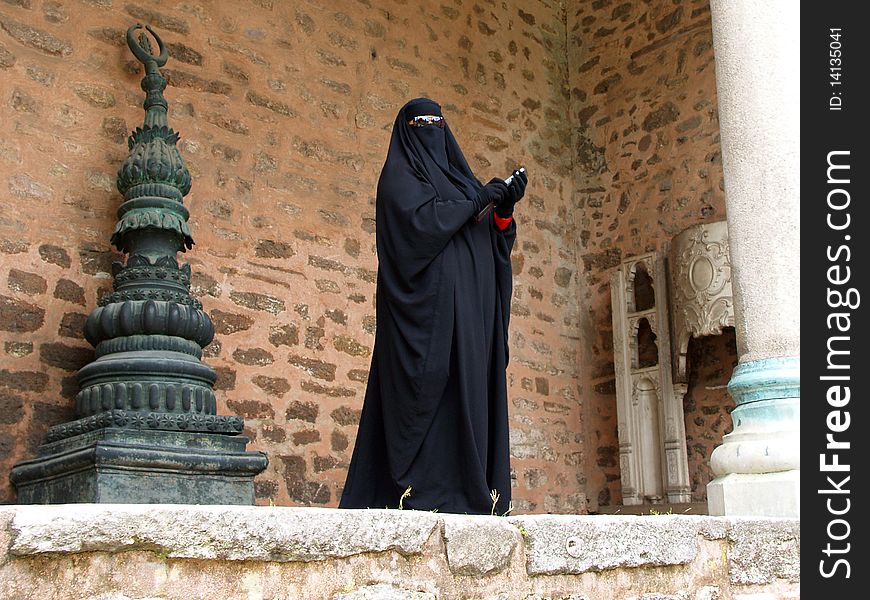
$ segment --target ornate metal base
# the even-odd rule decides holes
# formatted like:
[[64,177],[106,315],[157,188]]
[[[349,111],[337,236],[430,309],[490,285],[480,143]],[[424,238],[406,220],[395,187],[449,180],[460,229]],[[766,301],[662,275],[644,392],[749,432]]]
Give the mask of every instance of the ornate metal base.
[[73,503],[154,503],[192,504],[233,504],[252,505],[254,501],[254,476],[264,470],[268,462],[265,453],[244,451],[248,440],[245,436],[211,433],[171,431],[106,427],[68,438],[44,444],[35,459],[20,462],[12,469],[11,478],[18,491],[18,502],[22,504]]
[[88,432],[106,428],[145,429],[210,433],[220,433],[235,435],[242,432],[244,423],[242,417],[232,416],[204,415],[193,413],[167,413],[124,410],[110,410],[49,428],[46,443],[55,442],[59,440],[76,436]]

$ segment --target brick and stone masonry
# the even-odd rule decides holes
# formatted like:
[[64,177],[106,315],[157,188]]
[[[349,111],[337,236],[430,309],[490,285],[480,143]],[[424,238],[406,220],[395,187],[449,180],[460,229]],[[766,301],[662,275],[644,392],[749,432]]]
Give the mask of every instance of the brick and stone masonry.
[[200,506],[86,505],[76,512],[62,506],[0,506],[0,593],[3,597],[180,600],[206,598],[210,600],[281,598],[348,600],[435,600],[439,599],[540,600],[797,600],[800,596],[800,521],[791,519],[690,516],[684,515],[637,516],[529,515],[504,518],[485,515],[453,515],[390,509],[336,511],[318,508]]
[[[613,269],[623,258],[665,248],[665,244],[681,230],[701,222],[724,220],[724,200],[709,2],[633,2],[595,0],[570,4],[567,16],[572,137],[573,183],[569,208],[575,219],[572,235],[576,235],[578,326],[577,386],[582,408],[580,431],[584,440],[584,460],[579,471],[590,508],[621,503],[609,278]],[[727,383],[737,356],[733,335],[730,342],[722,336],[702,341],[715,347],[716,366],[689,363],[690,370],[725,369],[714,375],[716,384],[695,379],[686,400],[687,431],[693,425],[688,457],[693,499],[704,499],[710,449],[719,443],[730,422],[708,427],[716,418],[696,417],[697,407],[724,413],[734,405],[724,390],[706,388]],[[707,438],[698,446],[699,427],[705,428]]]
[[[477,175],[484,180],[526,165],[531,186],[518,212],[509,386],[516,512],[582,512],[619,501],[608,276],[620,258],[657,248],[689,224],[724,218],[709,11],[705,1],[527,3],[457,0],[421,4],[395,0],[281,2],[265,0],[194,3],[105,0],[4,0],[0,5],[0,370],[0,472],[33,453],[48,427],[71,418],[75,370],[94,358],[80,331],[85,317],[111,285],[109,239],[120,198],[112,183],[126,152],[126,137],[141,114],[140,69],[122,42],[125,29],[136,20],[153,25],[168,44],[170,118],[181,134],[180,148],[195,181],[188,202],[198,244],[183,257],[194,267],[193,288],[216,325],[217,336],[203,358],[218,371],[219,412],[243,415],[254,447],[270,454],[270,467],[255,483],[261,504],[335,506],[340,495],[359,417],[375,328],[374,192],[396,110],[409,98],[425,95],[438,99]],[[723,393],[704,384],[692,396],[696,406],[725,411]],[[726,425],[689,454],[700,466]],[[14,489],[0,476],[0,501],[14,502]]]

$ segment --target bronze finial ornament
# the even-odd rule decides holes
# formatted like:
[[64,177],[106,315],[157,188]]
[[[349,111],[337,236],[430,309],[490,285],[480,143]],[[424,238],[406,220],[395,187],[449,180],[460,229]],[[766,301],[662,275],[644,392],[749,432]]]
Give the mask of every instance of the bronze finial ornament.
[[[190,294],[191,265],[180,266],[175,255],[194,246],[183,199],[191,190],[191,176],[176,145],[179,137],[167,122],[168,103],[162,94],[168,83],[159,70],[169,58],[163,41],[150,26],[133,25],[126,32],[127,45],[146,70],[140,86],[146,94],[144,124],[133,131],[128,140],[129,154],[118,171],[117,188],[123,197],[111,242],[119,251],[129,255],[125,263],[113,263],[113,292],[100,299],[98,307],[89,314],[84,329],[85,339],[95,347],[96,359],[77,372],[80,389],[75,401],[77,420],[52,427],[37,459],[16,464],[11,476],[19,491],[19,502],[118,502],[253,503],[253,476],[263,470],[268,462],[262,452],[244,452],[243,419],[235,416],[218,416],[214,388],[216,371],[201,361],[202,351],[214,338],[214,327],[202,304]],[[154,56],[146,31],[156,40],[159,55]],[[148,485],[135,485],[143,476],[147,476]]]

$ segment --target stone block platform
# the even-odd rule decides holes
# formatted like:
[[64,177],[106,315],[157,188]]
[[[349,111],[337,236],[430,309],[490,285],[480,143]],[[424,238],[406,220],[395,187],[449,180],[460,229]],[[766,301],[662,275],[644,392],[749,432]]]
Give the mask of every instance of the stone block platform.
[[465,516],[401,510],[350,510],[278,507],[80,504],[0,507],[0,598],[55,600],[319,600],[452,600],[767,600],[799,598],[799,520],[675,515],[639,516],[534,515],[511,517]]

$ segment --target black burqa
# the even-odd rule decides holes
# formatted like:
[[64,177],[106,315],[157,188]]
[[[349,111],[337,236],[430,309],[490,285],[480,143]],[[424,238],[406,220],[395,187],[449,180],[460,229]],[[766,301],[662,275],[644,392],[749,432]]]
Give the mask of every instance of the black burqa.
[[448,126],[409,127],[407,120],[416,115],[441,115],[440,107],[429,99],[415,99],[401,108],[394,124],[387,158],[378,183],[376,207],[376,239],[379,264],[377,282],[377,330],[366,394],[353,455],[340,504],[342,508],[395,508],[407,487],[412,491],[403,501],[404,508],[487,515],[492,510],[491,489],[501,495],[495,510],[506,513],[511,496],[506,378],[508,355],[508,327],[512,282],[510,254],[517,233],[513,221],[501,232],[490,215],[478,223],[474,217],[484,204],[481,185],[472,172]]

